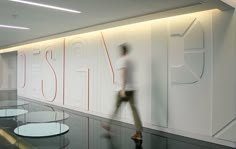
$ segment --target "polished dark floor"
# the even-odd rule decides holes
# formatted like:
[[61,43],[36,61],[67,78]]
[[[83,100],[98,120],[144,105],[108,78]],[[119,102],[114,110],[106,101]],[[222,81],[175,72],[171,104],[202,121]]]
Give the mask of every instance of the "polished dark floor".
[[[60,122],[69,126],[70,130],[65,134],[51,137],[39,138],[33,138],[21,137],[14,134],[13,131],[16,127],[22,125],[26,123],[22,117],[23,116],[8,118],[0,118],[0,149],[229,149],[231,148],[205,142],[170,134],[157,131],[145,128],[143,134],[143,141],[134,141],[130,139],[130,137],[134,131],[133,126],[131,125],[118,122],[114,122],[112,129],[110,133],[101,128],[101,123],[105,123],[108,121],[102,118],[77,112],[71,110],[49,105],[43,103],[32,101],[26,99],[29,103],[29,105],[23,106],[17,108],[24,108],[30,112],[37,111],[63,111],[69,114],[71,116],[67,119]],[[16,99],[15,93],[5,93],[5,95],[0,95],[0,100],[6,100],[4,99],[12,100]]]

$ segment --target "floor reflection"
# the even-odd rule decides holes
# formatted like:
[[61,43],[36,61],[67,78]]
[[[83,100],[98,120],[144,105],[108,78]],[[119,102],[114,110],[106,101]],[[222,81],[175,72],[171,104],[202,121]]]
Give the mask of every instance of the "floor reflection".
[[23,116],[8,118],[0,118],[0,149],[230,149],[230,148],[218,145],[195,140],[191,139],[187,139],[182,137],[159,132],[157,131],[145,131],[148,129],[144,129],[142,141],[134,140],[130,138],[135,131],[132,126],[115,122],[112,126],[111,131],[107,131],[101,127],[101,124],[106,122],[107,120],[101,118],[88,115],[69,110],[47,105],[41,103],[29,102],[29,105],[24,107],[17,107],[30,111],[28,112],[45,111],[56,111],[65,112],[69,114],[69,118],[61,120],[60,122],[69,126],[70,130],[66,134],[49,137],[38,138],[20,137],[13,133],[13,130],[18,126],[26,124],[27,122],[26,118]]

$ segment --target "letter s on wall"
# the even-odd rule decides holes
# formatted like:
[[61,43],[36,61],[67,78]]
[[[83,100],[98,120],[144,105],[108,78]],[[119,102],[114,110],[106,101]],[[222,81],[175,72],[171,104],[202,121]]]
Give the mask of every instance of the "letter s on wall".
[[[53,73],[55,81],[55,90],[54,95],[52,99],[46,99],[49,100],[51,102],[52,102],[56,99],[57,93],[57,76],[55,71],[53,67],[52,68],[52,64],[49,62],[48,55],[49,51],[50,53],[50,59],[52,59],[52,50],[48,51],[50,50],[47,50],[45,56],[45,58],[47,62]],[[42,79],[41,83],[42,95],[46,98],[45,94],[44,93],[44,82]]]

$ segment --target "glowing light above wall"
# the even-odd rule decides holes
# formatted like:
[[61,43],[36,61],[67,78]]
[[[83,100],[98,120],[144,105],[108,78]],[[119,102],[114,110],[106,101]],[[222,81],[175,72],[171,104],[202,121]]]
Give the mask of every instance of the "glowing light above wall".
[[1,25],[0,23],[0,28],[5,28],[18,29],[25,30],[29,30],[31,28],[23,27],[15,26],[5,25]]
[[[94,30],[93,28],[85,29],[86,30],[85,32],[81,30],[80,29],[80,33],[76,33],[71,35],[63,36],[50,39],[30,43],[17,46],[12,47],[10,48],[0,49],[0,54],[3,53],[16,51],[20,49],[20,48],[29,47],[35,44],[42,44],[46,43],[50,41],[56,41],[56,39],[60,40],[59,39],[72,37],[84,34],[92,33],[96,32],[100,32],[106,30],[110,30],[115,29],[121,27],[133,25],[135,24],[146,23],[154,21],[164,21],[162,20],[178,17],[188,15],[195,14],[193,13],[188,13],[190,14],[186,14],[175,16],[163,18],[155,19],[147,21],[140,22],[128,24],[126,25],[120,25],[113,27],[108,26],[110,25],[105,24],[101,27],[107,26],[103,29],[96,29]],[[205,11],[200,11],[203,12],[220,11],[222,10],[216,9],[213,9]],[[194,12],[197,13],[199,12]]]
[[9,0],[9,1],[21,3],[30,5],[42,7],[47,8],[59,10],[73,13],[82,13],[79,11],[70,9],[54,6],[45,4],[33,2],[22,0]]

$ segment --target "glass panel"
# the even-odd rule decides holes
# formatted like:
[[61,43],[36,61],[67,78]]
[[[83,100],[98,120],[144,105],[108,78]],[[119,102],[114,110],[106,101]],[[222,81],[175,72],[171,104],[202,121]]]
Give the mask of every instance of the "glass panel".
[[17,98],[17,90],[16,89],[14,90],[7,90],[9,89],[5,90],[1,90],[0,88],[0,101],[7,100],[16,100]]
[[32,124],[28,124],[20,126],[16,128],[15,127],[14,133],[21,136],[26,137],[45,137],[58,135],[63,134],[69,131],[69,126],[68,126],[64,124],[58,123],[30,123]]

